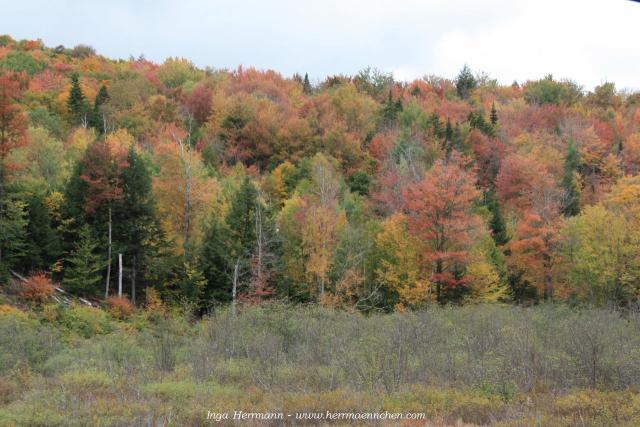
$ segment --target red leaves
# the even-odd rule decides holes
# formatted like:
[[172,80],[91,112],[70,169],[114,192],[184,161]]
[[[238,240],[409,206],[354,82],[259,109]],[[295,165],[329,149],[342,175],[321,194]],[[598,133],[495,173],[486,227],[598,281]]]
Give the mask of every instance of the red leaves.
[[440,160],[436,162],[421,181],[408,187],[403,194],[405,207],[409,212],[409,229],[427,243],[427,249],[424,258],[435,264],[432,280],[453,287],[461,282],[453,277],[453,268],[456,263],[464,263],[468,256],[467,250],[470,240],[470,230],[479,224],[477,217],[471,213],[471,203],[481,194],[474,184],[475,178],[472,172],[463,169],[464,159],[454,152],[449,161]]
[[20,94],[20,84],[15,75],[4,74],[0,78],[0,185],[4,185],[8,170],[14,169],[15,165],[5,163],[6,158],[12,150],[26,144],[26,134],[27,122],[24,114],[15,100]]
[[93,143],[87,148],[87,152],[82,162],[83,170],[81,179],[86,182],[88,187],[85,205],[85,211],[88,213],[93,213],[101,206],[120,199],[123,195],[122,180],[121,174],[123,169],[127,167],[126,154],[123,150],[119,150],[107,141],[99,140]]

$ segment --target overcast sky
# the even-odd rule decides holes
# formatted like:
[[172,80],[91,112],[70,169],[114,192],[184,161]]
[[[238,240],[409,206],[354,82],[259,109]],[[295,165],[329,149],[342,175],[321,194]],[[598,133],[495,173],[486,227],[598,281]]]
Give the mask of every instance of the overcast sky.
[[367,65],[394,73],[396,78],[406,80],[430,74],[453,78],[466,62],[475,71],[484,71],[502,83],[538,78],[550,73],[559,78],[570,78],[589,89],[605,81],[614,81],[618,88],[640,89],[640,3],[623,0],[239,0],[0,0],[0,31],[18,39],[41,38],[48,46],[88,44],[104,55],[121,59],[141,54],[158,63],[170,56],[184,56],[202,67],[234,68],[240,65],[276,70],[286,75],[308,72],[314,81],[332,74],[353,74]]

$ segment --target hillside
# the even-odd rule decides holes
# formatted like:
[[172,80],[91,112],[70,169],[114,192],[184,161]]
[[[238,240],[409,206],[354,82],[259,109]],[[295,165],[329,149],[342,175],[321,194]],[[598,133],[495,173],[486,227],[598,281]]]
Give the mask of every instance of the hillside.
[[10,270],[26,275],[41,273],[77,296],[98,298],[118,291],[118,254],[122,254],[123,293],[139,305],[150,286],[170,305],[185,300],[203,312],[218,304],[276,299],[367,311],[419,308],[431,303],[494,301],[525,303],[552,300],[625,305],[637,299],[640,273],[639,182],[640,152],[640,96],[636,93],[618,93],[613,83],[605,83],[588,93],[571,81],[546,78],[504,86],[465,67],[454,80],[430,76],[410,83],[394,81],[393,76],[367,68],[355,76],[333,76],[315,85],[299,74],[288,80],[274,71],[198,69],[185,59],[169,59],[159,66],[144,59],[112,60],[98,55],[88,46],[46,48],[40,41],[17,41],[5,35],[0,40],[2,158],[1,163],[2,218],[1,263],[4,281]]
[[[101,56],[87,45],[47,47],[40,41],[0,36],[0,425],[234,425],[234,421],[214,418],[237,411],[290,414],[289,424],[347,425],[365,420],[295,418],[298,414],[413,413],[427,418],[403,419],[403,425],[523,425],[639,425],[640,345],[638,303],[640,285],[640,93],[621,92],[609,81],[587,92],[576,82],[551,76],[504,86],[466,66],[452,79],[428,75],[412,82],[396,81],[393,76],[370,67],[353,76],[330,76],[312,83],[304,70],[288,79],[276,71],[199,69],[187,59],[171,58],[159,65],[142,57],[119,61]],[[246,425],[283,425],[282,421],[249,419]]]

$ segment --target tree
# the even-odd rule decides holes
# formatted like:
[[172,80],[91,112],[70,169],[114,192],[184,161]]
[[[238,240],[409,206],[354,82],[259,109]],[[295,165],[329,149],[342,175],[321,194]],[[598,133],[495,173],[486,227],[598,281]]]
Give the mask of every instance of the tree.
[[564,172],[562,180],[562,185],[564,193],[563,196],[562,210],[565,216],[569,217],[577,215],[580,211],[580,189],[576,175],[580,165],[580,157],[578,149],[573,141],[571,139],[568,144],[567,153],[564,162]]
[[88,108],[85,96],[80,85],[79,76],[76,72],[71,77],[71,87],[67,103],[68,110],[71,124],[75,126],[80,125],[87,127],[88,116],[87,118]]
[[122,197],[113,205],[115,227],[114,232],[119,252],[123,252],[130,267],[131,275],[131,298],[134,305],[136,301],[136,286],[139,275],[144,278],[149,272],[151,257],[158,256],[160,247],[165,243],[156,214],[152,190],[151,175],[145,163],[132,144],[127,152],[126,166],[122,171]]
[[95,98],[94,105],[91,117],[91,126],[101,133],[106,131],[106,118],[104,117],[105,113],[103,110],[102,106],[108,102],[110,98],[109,94],[105,85],[101,85],[101,86]]
[[562,272],[574,297],[580,301],[600,305],[609,303],[626,304],[636,299],[640,293],[640,230],[626,219],[624,215],[610,211],[602,205],[586,207],[584,212],[568,221],[562,232],[559,253],[562,260]]
[[308,73],[305,73],[303,83],[303,92],[306,94],[311,94],[312,92],[312,87],[309,80]]
[[496,245],[501,246],[507,243],[509,239],[505,222],[502,215],[498,201],[493,190],[489,190],[484,193],[484,202],[491,215],[489,222],[491,233]]
[[436,287],[436,301],[445,302],[445,292],[450,291],[465,283],[460,267],[464,266],[469,256],[470,231],[478,224],[478,218],[471,212],[472,202],[479,197],[480,193],[475,186],[475,178],[472,173],[464,169],[464,159],[453,151],[450,161],[438,160],[426,174],[423,180],[408,187],[403,194],[405,207],[409,213],[409,226],[411,231],[425,242],[424,260],[430,263],[432,272],[430,280]]
[[385,295],[385,303],[392,304],[394,309],[417,308],[422,306],[433,298],[431,291],[432,287],[430,282],[425,278],[420,266],[422,248],[419,239],[409,233],[406,215],[396,214],[383,221],[381,225],[382,229],[375,239],[376,250],[378,259],[375,271],[375,280],[382,285]]
[[96,296],[100,294],[99,284],[102,279],[102,272],[105,265],[104,259],[96,253],[99,245],[98,241],[92,236],[90,226],[84,225],[80,230],[77,242],[73,251],[65,260],[66,266],[64,274],[63,284],[68,291],[83,296]]
[[456,89],[459,97],[462,99],[468,98],[472,90],[477,87],[477,82],[471,71],[469,67],[465,64],[455,80]]
[[27,228],[28,222],[25,203],[12,197],[6,196],[0,199],[0,283],[4,283],[8,277],[9,270],[22,258],[25,256],[27,244]]
[[248,289],[254,291],[264,287],[266,272],[264,258],[267,252],[264,223],[264,208],[259,200],[257,190],[249,177],[245,176],[240,185],[231,198],[229,208],[222,222],[220,218],[220,212],[213,212],[206,229],[200,259],[201,267],[207,282],[205,289],[205,300],[216,302],[231,302],[235,304],[241,293],[247,293],[248,284],[252,284],[254,289]]
[[15,166],[9,163],[8,157],[14,149],[26,144],[26,118],[21,109],[15,101],[20,94],[19,83],[15,77],[8,74],[0,75],[0,199],[3,197],[10,173]]
[[492,125],[494,128],[497,126],[498,122],[498,118],[497,111],[495,105],[495,101],[492,105],[490,116],[490,120]]

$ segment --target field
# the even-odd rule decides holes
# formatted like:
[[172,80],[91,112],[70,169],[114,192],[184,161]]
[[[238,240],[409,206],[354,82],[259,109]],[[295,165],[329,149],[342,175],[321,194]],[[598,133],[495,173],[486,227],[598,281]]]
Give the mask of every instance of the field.
[[[413,313],[366,315],[310,307],[275,305],[240,308],[236,314],[223,309],[201,320],[159,310],[140,311],[121,321],[104,310],[81,306],[46,306],[36,311],[21,311],[8,305],[0,306],[0,425],[40,426],[75,425],[143,426],[148,425],[231,425],[235,422],[206,420],[207,412],[298,412],[422,412],[433,425],[571,426],[576,425],[640,425],[640,311],[619,312],[551,305],[528,308],[494,305],[435,308]],[[280,425],[282,421],[247,421],[242,425]],[[316,425],[343,425],[347,421],[307,421]],[[424,425],[424,421],[406,421],[405,425]]]

